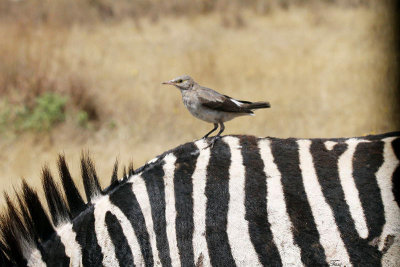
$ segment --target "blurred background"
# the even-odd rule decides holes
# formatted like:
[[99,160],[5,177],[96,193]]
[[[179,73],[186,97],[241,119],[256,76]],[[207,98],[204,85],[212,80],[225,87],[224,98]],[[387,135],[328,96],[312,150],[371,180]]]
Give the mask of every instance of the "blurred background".
[[350,137],[400,130],[398,33],[395,18],[395,1],[367,0],[137,0],[0,0],[0,191],[9,191],[19,186],[21,176],[36,187],[40,185],[40,174],[43,164],[48,164],[55,175],[57,153],[64,153],[76,179],[80,174],[79,159],[82,151],[89,151],[93,158],[103,186],[108,185],[115,158],[124,166],[133,161],[135,169],[164,151],[184,143],[200,138],[211,129],[212,125],[196,119],[184,108],[179,91],[174,87],[160,86],[161,82],[188,73],[200,84],[242,100],[270,101],[272,109],[257,111],[255,117],[242,117],[227,123],[225,134],[242,134],[281,137]]

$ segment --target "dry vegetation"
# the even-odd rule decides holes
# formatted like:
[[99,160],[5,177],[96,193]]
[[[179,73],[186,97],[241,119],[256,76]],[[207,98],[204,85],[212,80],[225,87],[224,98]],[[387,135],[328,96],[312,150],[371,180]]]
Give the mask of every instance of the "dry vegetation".
[[[84,1],[16,1],[0,0],[0,35],[4,37],[0,42],[0,157],[1,189],[10,190],[11,185],[18,185],[20,176],[28,179],[30,184],[38,184],[41,166],[47,162],[54,170],[57,153],[64,153],[75,176],[79,174],[79,158],[82,150],[90,150],[105,185],[108,181],[115,158],[124,164],[132,160],[137,167],[165,150],[200,137],[213,126],[193,118],[183,107],[178,90],[161,86],[160,82],[185,73],[191,75],[200,83],[240,99],[269,100],[273,109],[260,111],[252,118],[239,118],[227,124],[226,134],[250,134],[259,136],[294,137],[330,137],[353,136],[399,130],[398,65],[392,14],[389,7],[381,1],[311,1],[248,1],[210,1],[135,1],[134,5],[127,1],[88,0]],[[66,99],[66,103],[57,112],[62,112],[63,117],[51,124],[50,129],[34,129],[21,127],[20,122],[36,111],[38,98],[49,92]]]

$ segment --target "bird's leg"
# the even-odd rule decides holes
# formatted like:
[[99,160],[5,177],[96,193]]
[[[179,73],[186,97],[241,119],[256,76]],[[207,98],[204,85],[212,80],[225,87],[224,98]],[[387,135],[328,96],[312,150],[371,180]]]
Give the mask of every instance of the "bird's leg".
[[223,132],[225,128],[223,123],[221,121],[220,126],[220,130],[216,136],[215,135],[214,139],[215,137],[220,138],[221,133]]
[[203,137],[202,139],[205,139],[218,128],[218,124],[216,123],[214,123],[214,128]]
[[221,136],[220,136],[222,132],[223,132],[225,128],[223,123],[221,121],[220,126],[220,130],[217,135],[213,137],[210,143],[206,148],[211,147],[212,149],[214,145],[217,140],[221,138]]

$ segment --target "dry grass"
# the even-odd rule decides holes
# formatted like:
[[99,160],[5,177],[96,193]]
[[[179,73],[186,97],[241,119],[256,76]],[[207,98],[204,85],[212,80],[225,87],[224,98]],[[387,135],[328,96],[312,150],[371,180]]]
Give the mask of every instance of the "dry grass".
[[[90,24],[98,22],[118,22],[125,19],[132,19],[136,21],[142,18],[149,18],[154,22],[166,16],[185,17],[218,12],[222,14],[225,25],[241,25],[241,12],[244,10],[249,10],[258,14],[267,14],[279,9],[289,10],[298,7],[306,7],[318,5],[333,5],[339,7],[348,7],[371,6],[375,5],[376,0],[189,0],[175,0],[171,1],[149,0],[135,0],[137,1],[123,0],[116,1],[110,0],[59,0],[55,1],[49,0],[0,0],[0,20],[20,24],[46,25],[69,26],[75,24]],[[393,3],[395,0],[380,0],[380,2]]]
[[389,10],[378,4],[372,7],[362,6],[351,8],[322,4],[310,6],[297,5],[288,9],[270,9],[267,16],[248,10],[232,18],[214,12],[184,17],[161,17],[156,24],[147,19],[133,19],[126,17],[112,23],[77,24],[66,27],[40,25],[36,26],[0,24],[0,35],[10,37],[0,42],[0,88],[2,97],[18,103],[30,102],[45,89],[68,95],[72,101],[69,108],[73,110],[89,105],[97,114],[99,120],[86,130],[78,126],[73,115],[67,115],[66,122],[57,126],[49,133],[15,133],[11,131],[2,134],[0,141],[0,157],[1,189],[10,190],[11,186],[18,184],[20,176],[27,178],[31,184],[38,185],[41,167],[46,161],[54,171],[57,153],[64,153],[75,176],[79,174],[79,159],[81,150],[91,150],[104,186],[108,181],[116,156],[122,164],[133,160],[136,167],[160,153],[179,144],[199,138],[213,126],[193,118],[183,107],[178,90],[161,86],[160,82],[185,73],[189,74],[202,84],[241,99],[270,101],[273,109],[258,111],[255,117],[243,117],[228,123],[225,134],[248,134],[260,136],[292,137],[329,137],[354,136],[398,130],[399,112],[397,89],[398,81],[393,27]]

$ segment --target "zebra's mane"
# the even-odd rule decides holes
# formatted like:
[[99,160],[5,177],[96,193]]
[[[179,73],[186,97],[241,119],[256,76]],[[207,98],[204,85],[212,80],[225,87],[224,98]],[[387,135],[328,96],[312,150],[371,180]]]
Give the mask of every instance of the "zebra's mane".
[[[174,151],[185,150],[187,143],[167,151],[135,170],[131,162],[126,170],[124,166],[122,179],[118,180],[118,161],[115,162],[111,178],[110,185],[104,189],[101,188],[94,164],[88,155],[83,153],[81,159],[81,175],[87,202],[86,204],[72,178],[64,156],[59,154],[58,161],[58,166],[59,174],[62,184],[61,189],[56,183],[47,165],[42,169],[42,183],[49,212],[46,211],[42,204],[36,191],[27,184],[25,180],[22,180],[22,188],[16,194],[16,201],[12,201],[8,194],[4,193],[6,209],[0,216],[0,266],[26,265],[26,255],[32,248],[36,248],[40,251],[43,244],[55,234],[56,228],[64,224],[73,220],[88,208],[94,205],[93,201],[100,196],[109,194],[128,181],[128,178],[148,170],[160,163],[166,155]],[[376,140],[393,136],[398,136],[400,132],[393,132],[380,135],[358,137],[369,140]],[[336,138],[334,139],[318,139],[321,140],[329,140],[335,142],[341,142],[351,138]],[[249,136],[237,136],[235,137],[250,138]],[[268,137],[272,140],[284,140]]]
[[36,191],[22,179],[22,188],[15,193],[16,201],[12,201],[8,194],[4,191],[4,197],[6,205],[5,211],[0,214],[0,266],[14,266],[13,264],[20,266],[26,265],[26,254],[32,247],[40,249],[43,243],[51,238],[56,231],[57,227],[71,221],[92,205],[95,198],[108,194],[120,185],[125,183],[129,177],[144,171],[159,162],[169,151],[167,151],[136,170],[134,169],[132,161],[127,168],[124,165],[122,179],[118,180],[118,161],[115,162],[111,178],[110,185],[104,189],[101,188],[94,164],[89,155],[82,153],[81,160],[81,176],[87,201],[86,204],[72,178],[67,164],[64,155],[58,155],[58,168],[59,174],[62,184],[62,189],[57,185],[48,167],[44,166],[42,172],[42,184],[49,212],[46,211],[42,204]]

